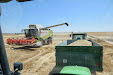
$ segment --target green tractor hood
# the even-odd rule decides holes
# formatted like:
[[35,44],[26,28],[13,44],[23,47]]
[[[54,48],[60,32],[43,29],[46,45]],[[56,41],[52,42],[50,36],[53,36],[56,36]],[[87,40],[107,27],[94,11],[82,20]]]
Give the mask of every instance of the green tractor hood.
[[72,74],[75,75],[73,74],[78,75],[91,75],[91,73],[89,69],[90,68],[78,66],[67,66],[63,68],[60,72],[60,74]]

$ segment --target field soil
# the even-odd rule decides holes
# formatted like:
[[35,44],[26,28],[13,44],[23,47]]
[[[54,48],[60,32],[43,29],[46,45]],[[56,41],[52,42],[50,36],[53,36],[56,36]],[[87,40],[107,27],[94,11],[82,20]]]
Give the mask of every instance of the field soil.
[[95,32],[88,32],[88,35],[93,36],[100,39],[109,41],[113,42],[113,32],[97,32],[99,33]]
[[[14,46],[6,44],[6,39],[9,38],[24,38],[24,34],[14,35],[16,34],[3,34],[4,41],[7,55],[10,67],[10,68],[13,72],[13,63],[18,62],[22,62],[23,64],[23,70],[21,72],[22,75],[48,75],[55,65],[55,45],[59,44],[60,43],[65,40],[70,39],[72,38],[70,36],[69,38],[69,33],[54,33],[53,38],[53,43],[49,45],[45,45],[39,48],[28,47],[20,46]],[[103,39],[93,39],[94,40],[102,45],[103,45],[103,70],[104,68],[103,72],[97,72],[97,75],[113,75],[113,44],[111,44],[105,41],[102,40],[105,39],[106,39],[112,42],[113,34],[113,32],[97,32],[93,33],[91,32],[87,34],[89,35],[102,38]],[[91,39],[93,38],[89,38]]]

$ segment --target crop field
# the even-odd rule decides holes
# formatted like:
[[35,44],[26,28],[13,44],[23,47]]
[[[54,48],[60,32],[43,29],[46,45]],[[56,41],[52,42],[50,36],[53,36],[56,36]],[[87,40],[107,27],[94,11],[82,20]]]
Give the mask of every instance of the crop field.
[[[98,32],[88,33],[88,35],[90,35],[96,37],[95,39],[91,38],[100,44],[103,45],[103,72],[102,73],[101,72],[97,72],[97,75],[113,75],[113,32],[99,32],[97,33]],[[97,38],[97,39],[96,38]]]
[[[37,48],[30,47],[18,46],[14,46],[6,44],[6,39],[9,38],[24,38],[24,34],[14,35],[16,34],[3,34],[4,42],[6,50],[9,63],[10,67],[10,68],[13,72],[13,63],[18,62],[22,62],[24,66],[23,65],[23,70],[21,72],[22,75],[48,75],[55,65],[55,45],[59,44],[60,43],[65,40],[70,39],[72,38],[70,37],[69,36],[70,33],[54,33],[53,38],[53,43],[49,45],[44,45],[43,47]],[[94,40],[93,38],[89,38],[87,39],[92,39],[101,44],[102,46],[103,44],[103,70],[104,68],[103,72],[97,72],[97,75],[113,75],[113,44],[112,44],[108,42],[106,42],[106,40],[112,42],[113,42],[113,32],[88,32],[88,36],[89,35],[96,37]],[[95,39],[97,38],[98,38],[100,39]]]
[[89,35],[94,36],[101,39],[113,42],[113,32],[100,32],[96,33],[96,32],[91,33],[92,32],[88,33]]

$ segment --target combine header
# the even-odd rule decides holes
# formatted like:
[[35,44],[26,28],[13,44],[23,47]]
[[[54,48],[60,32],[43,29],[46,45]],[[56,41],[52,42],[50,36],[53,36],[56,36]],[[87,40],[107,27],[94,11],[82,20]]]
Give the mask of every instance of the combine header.
[[25,33],[25,38],[8,38],[7,40],[7,44],[12,45],[16,45],[31,46],[35,46],[36,47],[45,45],[53,43],[52,42],[53,31],[48,28],[59,26],[65,25],[69,26],[68,25],[67,23],[63,23],[61,24],[55,25],[47,27],[44,27],[43,29],[42,25],[39,24],[35,25],[29,25],[29,28],[23,29],[23,30]]
[[7,40],[7,44],[11,45],[9,44],[22,45],[29,45],[35,43],[36,43],[36,42],[35,38],[29,39],[30,38],[26,38],[18,39],[20,38],[13,39],[15,38],[12,39],[8,38]]

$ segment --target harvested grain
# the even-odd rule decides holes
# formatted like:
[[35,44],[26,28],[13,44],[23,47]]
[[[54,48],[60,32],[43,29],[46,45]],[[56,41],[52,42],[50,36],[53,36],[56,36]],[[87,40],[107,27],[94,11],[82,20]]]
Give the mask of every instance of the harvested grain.
[[90,41],[84,40],[80,40],[76,41],[68,45],[69,46],[92,46],[92,43]]

